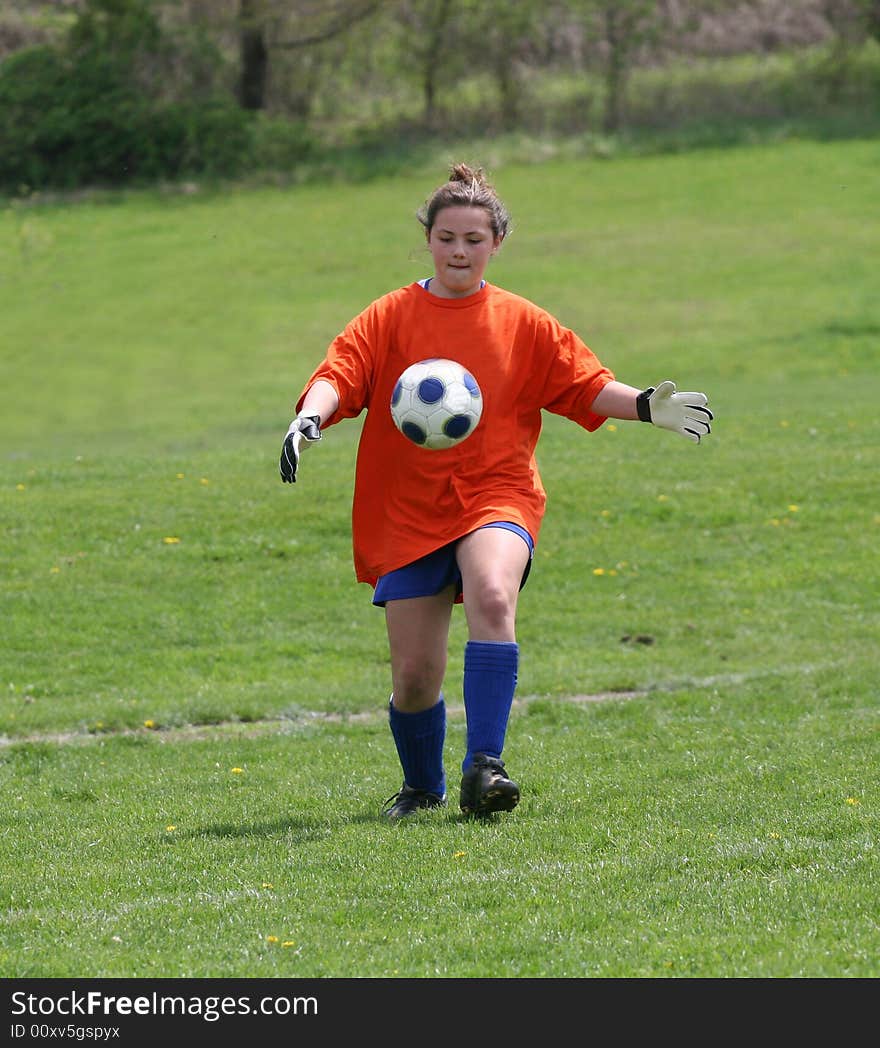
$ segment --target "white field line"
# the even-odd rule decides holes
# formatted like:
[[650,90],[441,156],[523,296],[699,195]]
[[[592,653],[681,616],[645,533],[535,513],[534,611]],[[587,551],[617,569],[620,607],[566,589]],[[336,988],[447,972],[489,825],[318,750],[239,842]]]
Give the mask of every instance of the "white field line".
[[[376,723],[387,718],[387,708],[349,713],[302,710],[297,710],[296,714],[245,722],[233,721],[201,725],[197,724],[153,729],[143,728],[100,731],[77,731],[37,733],[13,737],[0,735],[0,748],[24,744],[88,744],[115,737],[154,736],[168,742],[210,738],[225,734],[245,737],[284,732],[286,728],[294,728],[306,725],[357,723]],[[537,696],[517,698],[513,704],[514,708],[522,708],[535,701],[555,701],[579,704],[618,700],[627,700],[648,695],[649,690],[635,691],[610,691],[592,694],[582,694],[559,698]],[[447,716],[456,718],[464,715],[464,705],[447,705]]]
[[[254,721],[230,721],[217,724],[187,725],[154,729],[143,728],[96,732],[84,730],[53,733],[38,733],[13,737],[0,735],[0,748],[29,743],[59,744],[89,744],[113,737],[154,735],[164,742],[208,739],[226,734],[242,737],[256,737],[262,734],[280,734],[307,725],[351,723],[376,723],[387,718],[387,708],[384,707],[353,713],[299,710],[294,714]],[[706,690],[723,686],[738,686],[758,677],[813,673],[830,665],[822,663],[813,665],[803,664],[750,674],[738,673],[666,682],[646,689],[597,692],[560,697],[530,696],[515,698],[513,708],[522,708],[536,701],[559,702],[580,704],[630,700],[647,697],[653,694],[684,690]],[[454,718],[464,715],[464,705],[447,705],[447,715]]]

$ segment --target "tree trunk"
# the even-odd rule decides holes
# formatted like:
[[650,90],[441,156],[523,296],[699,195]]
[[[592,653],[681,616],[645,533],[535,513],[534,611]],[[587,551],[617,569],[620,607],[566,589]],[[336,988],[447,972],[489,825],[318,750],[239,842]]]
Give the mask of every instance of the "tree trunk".
[[259,0],[240,0],[239,16],[240,75],[238,89],[239,104],[246,110],[261,110],[265,108],[268,67],[268,51],[265,40],[265,32],[257,10]]
[[424,119],[429,129],[436,125],[437,109],[436,101],[438,75],[445,57],[444,36],[451,17],[452,0],[439,0],[427,29],[427,38],[424,52],[423,77]]
[[866,6],[866,27],[867,31],[875,40],[880,41],[880,0],[870,0]]
[[514,130],[518,125],[520,96],[519,83],[513,69],[512,62],[508,54],[502,52],[495,67],[496,81],[498,85],[501,103],[502,125],[505,130]]
[[603,124],[603,130],[610,134],[620,130],[623,119],[623,98],[627,67],[627,36],[626,29],[621,23],[622,16],[612,3],[605,7],[605,34],[608,51],[606,62],[606,94]]

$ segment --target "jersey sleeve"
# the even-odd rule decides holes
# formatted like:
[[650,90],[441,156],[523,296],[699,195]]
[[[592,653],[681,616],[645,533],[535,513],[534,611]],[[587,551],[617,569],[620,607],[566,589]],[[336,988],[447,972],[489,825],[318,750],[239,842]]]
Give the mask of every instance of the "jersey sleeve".
[[599,359],[575,332],[565,327],[548,314],[544,314],[538,321],[538,340],[542,350],[543,369],[541,394],[542,408],[570,419],[589,431],[597,429],[606,421],[606,417],[593,412],[591,406],[597,395],[616,376]]
[[319,378],[329,382],[335,389],[339,398],[339,405],[333,415],[323,423],[324,429],[345,419],[357,417],[369,403],[375,374],[376,361],[382,346],[389,307],[378,299],[349,322],[330,344],[323,360],[315,369],[305,384],[297,401],[296,410],[300,410],[305,395],[311,385]]

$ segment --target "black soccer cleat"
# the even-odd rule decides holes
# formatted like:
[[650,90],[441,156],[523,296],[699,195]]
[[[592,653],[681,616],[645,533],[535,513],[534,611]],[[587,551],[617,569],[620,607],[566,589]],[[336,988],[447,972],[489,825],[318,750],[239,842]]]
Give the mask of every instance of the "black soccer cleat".
[[413,789],[404,782],[400,790],[386,801],[381,812],[386,818],[392,821],[397,821],[413,814],[420,810],[429,809],[446,805],[446,794],[440,795],[424,790]]
[[466,815],[482,816],[498,812],[514,810],[520,799],[519,785],[511,779],[505,770],[505,764],[499,759],[478,752],[473,758],[473,763],[464,773],[461,781],[460,804],[461,811]]

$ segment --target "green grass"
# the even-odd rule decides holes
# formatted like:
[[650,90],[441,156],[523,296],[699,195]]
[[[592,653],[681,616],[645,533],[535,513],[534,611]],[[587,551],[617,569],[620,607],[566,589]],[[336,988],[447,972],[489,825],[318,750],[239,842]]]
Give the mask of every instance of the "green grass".
[[[869,220],[877,197],[880,144],[870,140],[499,166],[491,171],[513,214],[514,229],[489,278],[548,307],[587,341],[623,381],[707,390],[717,420],[700,448],[642,425],[618,423],[591,435],[549,416],[538,452],[550,506],[519,613],[520,677],[505,756],[524,793],[518,810],[487,825],[461,822],[454,807],[390,828],[376,814],[401,777],[383,712],[390,687],[384,621],[351,571],[349,512],[358,422],[330,428],[293,490],[278,480],[276,460],[297,392],[334,333],[374,296],[429,272],[414,212],[445,172],[442,166],[368,183],[173,195],[133,193],[0,211],[0,306],[4,395],[0,423],[0,707],[2,810],[0,973],[23,977],[483,976],[503,956],[510,977],[876,977],[878,969],[877,809],[878,467],[878,226]],[[448,766],[453,794],[464,735],[459,685],[464,622],[457,612],[450,641]]]
[[[731,976],[834,976],[871,974],[876,962],[876,930],[860,908],[873,898],[874,824],[863,787],[872,774],[869,720],[857,697],[842,699],[826,684],[803,695],[804,677],[795,677],[769,700],[759,686],[714,695],[686,690],[658,701],[626,700],[580,705],[541,699],[517,713],[509,755],[528,788],[522,811],[488,826],[462,822],[452,812],[427,815],[410,827],[380,826],[369,798],[382,797],[396,777],[384,723],[297,725],[250,734],[226,730],[207,737],[112,737],[97,745],[30,745],[12,749],[4,771],[16,803],[7,831],[34,840],[19,862],[6,920],[4,969],[32,977],[125,976],[453,977],[482,975],[490,945],[503,946],[504,972],[512,977]],[[449,726],[452,744],[463,743],[463,719],[456,715]],[[850,792],[864,798],[858,807],[845,803]],[[572,759],[579,743],[588,759]]]

